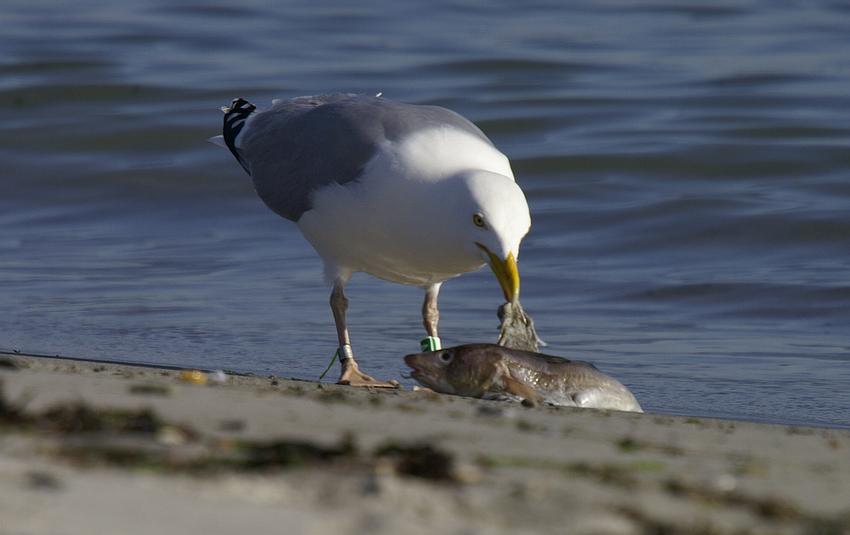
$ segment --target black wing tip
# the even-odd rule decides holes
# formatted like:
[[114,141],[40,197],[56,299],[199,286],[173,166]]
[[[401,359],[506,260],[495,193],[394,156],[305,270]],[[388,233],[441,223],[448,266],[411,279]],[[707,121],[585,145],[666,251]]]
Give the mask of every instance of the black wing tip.
[[236,97],[231,103],[230,107],[224,108],[225,113],[249,113],[253,112],[256,108],[256,106],[242,97]]
[[250,174],[249,167],[237,150],[235,143],[236,138],[242,130],[246,119],[256,110],[256,106],[243,98],[240,97],[233,100],[229,108],[222,108],[224,112],[223,127],[222,132],[225,143],[242,167]]

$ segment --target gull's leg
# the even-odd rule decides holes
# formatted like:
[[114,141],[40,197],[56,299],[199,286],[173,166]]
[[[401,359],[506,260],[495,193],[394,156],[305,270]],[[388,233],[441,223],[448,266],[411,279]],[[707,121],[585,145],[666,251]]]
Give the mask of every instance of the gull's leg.
[[431,285],[426,288],[422,311],[423,325],[429,337],[422,341],[422,351],[442,349],[438,333],[439,312],[437,303],[439,291],[441,287],[441,283],[437,283]]
[[347,385],[389,388],[398,388],[398,381],[385,382],[379,381],[361,372],[355,360],[345,319],[348,301],[343,292],[344,281],[336,279],[330,298],[330,303],[336,326],[339,343],[339,358],[341,366],[341,373],[338,383]]

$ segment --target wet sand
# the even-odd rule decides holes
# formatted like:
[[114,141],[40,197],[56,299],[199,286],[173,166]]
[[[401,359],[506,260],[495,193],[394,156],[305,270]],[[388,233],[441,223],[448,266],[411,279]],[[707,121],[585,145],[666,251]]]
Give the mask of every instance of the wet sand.
[[760,424],[735,421],[551,407],[532,407],[408,391],[369,391],[276,377],[225,375],[222,381],[193,384],[180,370],[0,353],[3,401],[0,405],[0,534],[191,533],[277,532],[284,533],[488,533],[671,534],[779,533],[840,534],[850,532],[850,431]]

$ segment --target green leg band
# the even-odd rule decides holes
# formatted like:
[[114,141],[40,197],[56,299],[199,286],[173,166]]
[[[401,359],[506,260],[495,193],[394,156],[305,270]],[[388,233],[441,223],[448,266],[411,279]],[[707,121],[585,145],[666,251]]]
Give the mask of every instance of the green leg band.
[[420,341],[420,345],[422,352],[432,351],[436,351],[441,349],[441,341],[439,337],[433,337],[429,336]]

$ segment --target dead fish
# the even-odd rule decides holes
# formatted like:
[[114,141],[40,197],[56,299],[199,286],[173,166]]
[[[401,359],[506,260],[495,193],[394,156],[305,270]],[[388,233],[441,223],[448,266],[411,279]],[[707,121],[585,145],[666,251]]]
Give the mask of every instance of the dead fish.
[[492,344],[471,344],[435,351],[407,355],[403,360],[413,370],[410,376],[421,384],[438,392],[487,399],[507,399],[522,400],[532,403],[548,403],[554,405],[643,412],[636,398],[623,384],[600,371],[590,363],[565,359],[560,357],[507,348]]
[[525,312],[518,299],[504,303],[498,310],[498,316],[500,320],[500,336],[496,344],[509,348],[537,352],[540,346],[547,345],[538,337],[532,318]]

